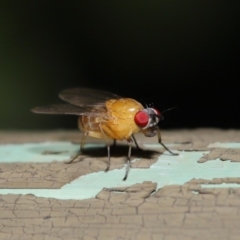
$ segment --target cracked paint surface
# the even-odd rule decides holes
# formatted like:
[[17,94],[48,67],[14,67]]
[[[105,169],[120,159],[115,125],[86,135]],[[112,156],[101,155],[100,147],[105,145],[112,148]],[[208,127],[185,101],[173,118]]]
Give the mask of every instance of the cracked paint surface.
[[[98,239],[134,239],[139,240],[154,239],[209,239],[214,240],[239,239],[240,201],[240,188],[236,186],[240,181],[238,165],[240,153],[237,148],[240,138],[240,132],[236,130],[225,131],[213,129],[201,129],[197,130],[166,131],[162,133],[164,142],[168,144],[173,143],[172,149],[186,155],[170,161],[167,154],[161,155],[162,149],[154,147],[139,153],[133,150],[133,157],[139,160],[133,162],[128,181],[123,187],[116,182],[108,188],[106,179],[103,187],[94,197],[83,200],[76,199],[68,200],[35,196],[31,194],[26,195],[16,194],[0,194],[0,239]],[[67,184],[91,175],[102,173],[106,166],[106,150],[103,148],[96,151],[92,149],[77,162],[69,165],[65,164],[61,161],[55,161],[16,163],[0,163],[0,186],[9,188],[31,188],[35,186],[40,190],[50,188],[55,191],[59,190]],[[69,141],[76,142],[80,138],[79,133],[57,132],[29,134],[19,133],[0,133],[0,143],[5,144],[13,143],[42,142],[45,138],[49,141],[66,141],[66,135]],[[113,152],[111,171],[105,175],[124,171],[125,155],[128,149],[124,146],[118,146]],[[136,181],[135,171],[154,171],[159,174],[160,165],[162,175],[153,179],[138,179],[137,183],[131,182],[133,178]],[[166,183],[170,173],[180,179],[182,178],[182,183],[171,182],[172,176],[168,184],[159,188],[159,179]],[[150,138],[138,138],[141,148],[146,144],[154,144]],[[55,151],[48,148],[44,155],[56,156],[67,153],[65,151],[54,155]],[[237,144],[231,148],[230,142]],[[194,158],[194,152],[198,153],[198,157]],[[222,147],[225,143],[229,144],[226,148]],[[219,142],[223,145],[211,145]],[[118,180],[122,179],[121,173]],[[90,180],[84,184],[90,184]],[[194,167],[190,164],[194,162]]]
[[[181,185],[189,181],[194,178],[210,179],[213,178],[223,178],[227,177],[232,178],[238,176],[240,171],[240,164],[236,164],[234,165],[229,162],[223,162],[219,160],[213,161],[208,161],[203,164],[199,164],[198,161],[207,152],[180,152],[180,156],[172,156],[168,154],[159,156],[157,161],[148,168],[145,169],[131,168],[127,181],[122,181],[125,172],[125,168],[117,169],[107,172],[101,171],[84,175],[64,185],[59,189],[0,189],[0,194],[32,194],[38,197],[54,198],[61,199],[86,199],[95,197],[99,191],[104,188],[111,188],[117,186],[126,186],[145,181],[155,181],[157,184],[157,189],[161,188],[167,185],[177,184]],[[30,177],[34,179],[34,175]]]
[[180,186],[176,185],[166,186],[152,194],[156,187],[156,183],[148,182],[144,182],[124,189],[114,189],[111,191],[104,189],[94,198],[86,200],[62,200],[39,198],[32,195],[5,195],[1,196],[0,208],[1,213],[0,218],[0,233],[1,239],[135,239],[139,240],[146,239],[228,239],[238,239],[240,232],[239,227],[240,214],[239,189],[235,190],[230,193],[225,189],[218,189],[217,192],[213,190],[203,194],[197,194],[192,193],[193,190],[198,191],[198,186],[193,183]]

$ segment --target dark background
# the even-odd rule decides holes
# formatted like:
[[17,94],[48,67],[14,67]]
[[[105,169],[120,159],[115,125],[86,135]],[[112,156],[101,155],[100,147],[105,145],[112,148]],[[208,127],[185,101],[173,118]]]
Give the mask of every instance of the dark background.
[[30,112],[31,107],[60,102],[57,96],[58,92],[65,88],[76,87],[89,87],[103,89],[117,93],[124,96],[134,98],[144,103],[152,103],[161,111],[176,106],[177,108],[164,114],[165,118],[161,125],[162,128],[182,128],[205,127],[240,128],[239,100],[240,96],[238,84],[240,75],[239,70],[240,53],[239,48],[240,41],[239,26],[239,1],[165,1],[161,0],[147,1],[82,1],[78,0],[24,1],[8,1],[0,2],[0,129],[33,129],[56,128],[76,128],[76,116],[59,116],[37,115]]

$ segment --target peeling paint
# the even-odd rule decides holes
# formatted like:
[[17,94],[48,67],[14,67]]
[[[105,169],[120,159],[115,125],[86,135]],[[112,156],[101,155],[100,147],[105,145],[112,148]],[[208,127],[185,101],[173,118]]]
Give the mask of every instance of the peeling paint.
[[[238,177],[240,170],[240,164],[234,164],[228,161],[224,162],[219,159],[202,163],[197,162],[202,156],[209,152],[189,152],[181,151],[178,156],[172,156],[165,152],[164,154],[160,155],[157,162],[152,165],[149,169],[131,169],[127,181],[122,181],[125,172],[125,168],[112,170],[106,173],[102,171],[85,175],[65,185],[60,189],[1,189],[0,194],[31,194],[40,197],[63,199],[86,199],[94,197],[100,191],[104,188],[110,188],[115,187],[128,186],[145,181],[157,182],[157,189],[167,185],[176,184],[181,185],[194,178],[202,178],[206,179],[232,177]],[[26,161],[30,162],[59,161],[63,161],[69,159],[72,155],[76,154],[79,148],[77,144],[58,142],[47,142],[45,143],[17,144],[13,145],[4,145],[0,146],[0,158],[2,162]],[[51,150],[53,154],[47,155],[43,155],[42,153]],[[86,147],[96,147],[96,145],[89,145]],[[58,150],[63,153],[58,154]],[[140,161],[136,159],[133,161]]]

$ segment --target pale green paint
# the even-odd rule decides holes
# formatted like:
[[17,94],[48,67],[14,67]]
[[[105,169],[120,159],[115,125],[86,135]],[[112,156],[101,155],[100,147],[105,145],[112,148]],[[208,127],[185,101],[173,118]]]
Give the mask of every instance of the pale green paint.
[[235,183],[224,183],[220,184],[202,184],[201,187],[204,188],[239,188],[240,186],[239,184]]
[[[240,148],[240,143],[236,142],[228,142],[224,143],[218,142],[214,142],[216,143],[212,143],[207,146],[209,148]],[[144,144],[144,147],[149,148],[159,148],[160,145],[158,144]],[[180,144],[168,144],[169,147],[175,147],[180,146]]]
[[229,143],[214,142],[216,143],[212,143],[208,145],[208,148],[240,148],[240,143],[228,142]]
[[[172,156],[167,153],[160,155],[157,162],[148,169],[131,169],[127,181],[122,181],[125,172],[125,168],[109,171],[108,173],[102,172],[92,173],[81,177],[64,186],[60,189],[0,189],[0,194],[33,194],[40,197],[63,199],[85,199],[95,197],[96,194],[104,188],[108,188],[120,186],[129,186],[136,183],[140,183],[144,181],[148,181],[157,182],[158,186],[157,187],[158,189],[166,185],[175,184],[183,184],[194,178],[202,178],[207,179],[231,177],[239,177],[240,169],[240,164],[227,161],[222,161],[218,159],[214,161],[208,161],[204,163],[199,163],[197,162],[202,156],[209,152],[187,152],[181,151],[179,156]],[[14,159],[6,157],[6,152],[4,149],[5,155],[3,153],[3,149],[8,146],[8,153],[16,159],[20,159],[23,161],[23,153],[25,152],[28,162],[32,161],[30,156],[34,156],[34,160],[43,160],[44,155],[40,154],[44,151],[58,151],[59,149],[62,151],[69,151],[66,153],[55,155],[45,155],[53,160],[61,161],[69,159],[71,155],[75,154],[79,148],[79,146],[75,144],[54,142],[56,143],[41,143],[17,145],[4,145],[0,146],[0,160]],[[49,158],[48,158],[43,161],[49,161]],[[91,144],[89,147],[93,147]]]
[[[155,149],[153,148],[157,149],[158,147],[158,149],[163,147],[159,144],[157,143],[156,143],[152,144],[144,144],[142,145],[146,148]],[[166,144],[169,148],[179,146],[179,144],[169,143],[170,144]]]
[[[17,162],[42,162],[63,161],[68,159],[72,156],[77,154],[80,148],[79,144],[75,144],[68,142],[46,142],[42,143],[36,143],[16,144],[12,144],[0,145],[0,162],[6,162],[10,163]],[[102,144],[85,144],[84,148],[92,148],[101,146],[105,146]],[[45,152],[60,152],[57,154],[42,154]]]

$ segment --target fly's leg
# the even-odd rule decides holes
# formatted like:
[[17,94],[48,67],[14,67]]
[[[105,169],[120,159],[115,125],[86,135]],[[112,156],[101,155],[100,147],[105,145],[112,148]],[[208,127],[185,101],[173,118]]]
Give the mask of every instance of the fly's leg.
[[[106,136],[101,126],[101,124],[99,124],[100,129],[102,134],[104,137],[105,142],[107,146],[107,150],[108,158],[107,169],[106,167],[105,172],[107,172],[109,170],[111,161],[110,158],[110,146],[109,141],[108,141]],[[116,144],[116,140],[114,140],[115,145]]]
[[109,170],[111,161],[110,158],[110,146],[111,145],[107,144],[107,150],[108,156],[108,160],[107,169],[106,167],[105,172],[107,172]]
[[158,141],[161,146],[171,154],[176,156],[180,154],[176,153],[172,152],[169,148],[164,145],[161,140],[161,136],[159,128],[157,126],[158,137]]
[[82,137],[81,140],[80,149],[80,153],[79,153],[71,159],[70,160],[65,162],[65,163],[70,164],[74,162],[83,151],[85,140],[85,139],[88,134],[88,132],[85,132]]
[[127,163],[125,175],[123,179],[124,182],[126,179],[127,179],[130,167],[131,167],[131,150],[133,143],[132,139],[129,139],[127,140],[129,144],[128,156],[127,159]]
[[138,150],[142,150],[141,149],[138,144],[134,135],[132,133],[132,138]]
[[81,140],[80,148],[80,152],[83,152],[84,150],[85,139],[88,134],[89,133],[85,132],[82,137]]
[[113,142],[112,147],[116,147],[116,139],[114,139]]

